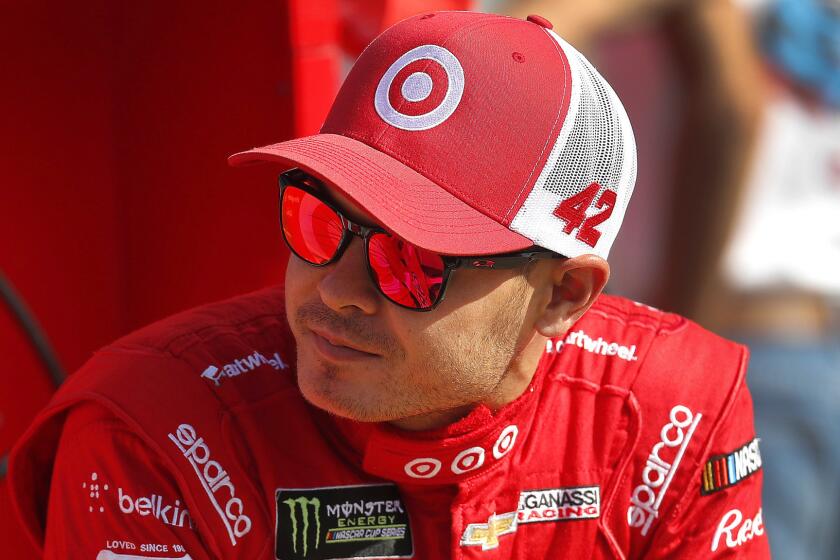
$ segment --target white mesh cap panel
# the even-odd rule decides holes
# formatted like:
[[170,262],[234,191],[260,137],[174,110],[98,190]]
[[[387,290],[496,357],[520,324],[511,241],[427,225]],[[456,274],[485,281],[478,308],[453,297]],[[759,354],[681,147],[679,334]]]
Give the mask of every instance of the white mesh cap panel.
[[[560,133],[532,190],[512,221],[511,229],[529,238],[537,245],[570,257],[592,253],[606,258],[620,227],[636,178],[636,147],[630,123],[622,104],[610,86],[581,54],[553,32],[546,30],[566,54],[571,69],[572,87],[570,106]],[[577,215],[578,219],[564,219],[555,215],[555,211],[562,216]],[[605,193],[608,189],[614,191],[615,197]],[[593,182],[599,186],[589,188]]]

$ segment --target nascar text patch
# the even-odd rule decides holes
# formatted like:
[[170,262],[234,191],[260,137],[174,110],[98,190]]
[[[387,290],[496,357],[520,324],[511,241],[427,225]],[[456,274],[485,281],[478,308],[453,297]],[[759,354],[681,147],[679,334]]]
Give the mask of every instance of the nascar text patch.
[[762,466],[762,462],[759,447],[759,439],[756,438],[729,454],[713,456],[704,466],[701,479],[701,495],[708,495],[732,486],[760,470]]

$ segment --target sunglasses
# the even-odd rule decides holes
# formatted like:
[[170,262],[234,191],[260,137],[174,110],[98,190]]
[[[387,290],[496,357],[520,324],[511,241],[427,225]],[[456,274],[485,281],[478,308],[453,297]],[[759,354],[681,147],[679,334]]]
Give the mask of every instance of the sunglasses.
[[420,248],[378,227],[368,227],[351,221],[338,210],[332,201],[324,200],[328,195],[319,180],[297,169],[280,174],[280,220],[283,237],[290,250],[298,257],[312,266],[325,266],[339,260],[355,234],[363,240],[366,265],[371,280],[382,295],[398,306],[415,311],[430,311],[443,301],[448,281],[456,268],[469,268],[510,269],[519,267],[538,259],[566,257],[543,249],[492,256],[460,257],[446,256]]

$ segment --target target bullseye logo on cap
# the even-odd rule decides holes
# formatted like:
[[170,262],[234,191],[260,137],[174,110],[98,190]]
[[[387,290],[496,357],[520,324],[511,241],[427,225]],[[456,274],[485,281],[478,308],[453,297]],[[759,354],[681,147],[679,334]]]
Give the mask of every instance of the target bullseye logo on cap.
[[485,450],[481,447],[473,447],[460,452],[454,459],[451,466],[451,470],[456,474],[462,474],[479,468],[484,464],[485,456]]
[[389,124],[400,129],[410,131],[428,130],[441,124],[452,115],[460,103],[464,90],[464,71],[459,61],[451,51],[437,45],[422,45],[405,53],[390,66],[380,80],[375,93],[374,105],[379,116]]
[[431,478],[437,475],[441,469],[442,463],[438,459],[430,458],[418,458],[407,463],[404,468],[405,472],[409,477],[421,479]]

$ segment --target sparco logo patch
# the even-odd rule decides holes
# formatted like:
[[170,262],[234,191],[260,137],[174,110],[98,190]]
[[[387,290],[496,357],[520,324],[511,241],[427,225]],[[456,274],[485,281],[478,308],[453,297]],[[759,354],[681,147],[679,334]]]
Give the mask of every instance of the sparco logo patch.
[[345,558],[407,558],[413,556],[413,544],[409,519],[396,486],[391,484],[300,489],[277,489],[276,494],[276,542],[275,555],[278,560],[319,560]]
[[219,386],[224,377],[235,377],[249,372],[263,365],[268,365],[272,367],[276,370],[285,369],[288,367],[276,351],[271,358],[266,358],[263,354],[258,351],[254,351],[253,353],[222,366],[210,365],[202,372],[201,377],[213,381],[216,386]]
[[687,406],[677,405],[672,408],[669,415],[669,422],[664,425],[660,432],[660,441],[654,445],[642,473],[642,483],[635,488],[630,499],[632,505],[628,509],[628,524],[632,527],[641,529],[641,534],[646,536],[651,525],[657,517],[660,505],[675,474],[696,428],[702,417],[700,413],[694,414]]
[[728,454],[714,456],[704,466],[701,479],[701,494],[707,495],[732,486],[760,470],[762,466],[762,461],[759,446],[759,439],[755,438],[740,448]]
[[600,517],[600,486],[583,486],[581,487],[524,491],[520,493],[520,497],[517,515],[518,523],[552,522],[559,521],[585,519],[594,519]]
[[188,424],[181,424],[175,434],[168,434],[169,439],[175,444],[192,466],[209,499],[213,505],[226,529],[232,545],[237,546],[237,540],[247,534],[251,529],[252,523],[250,518],[244,514],[244,506],[242,500],[236,496],[236,489],[228,474],[220,463],[211,459],[211,451],[202,438],[197,436],[195,428]]

